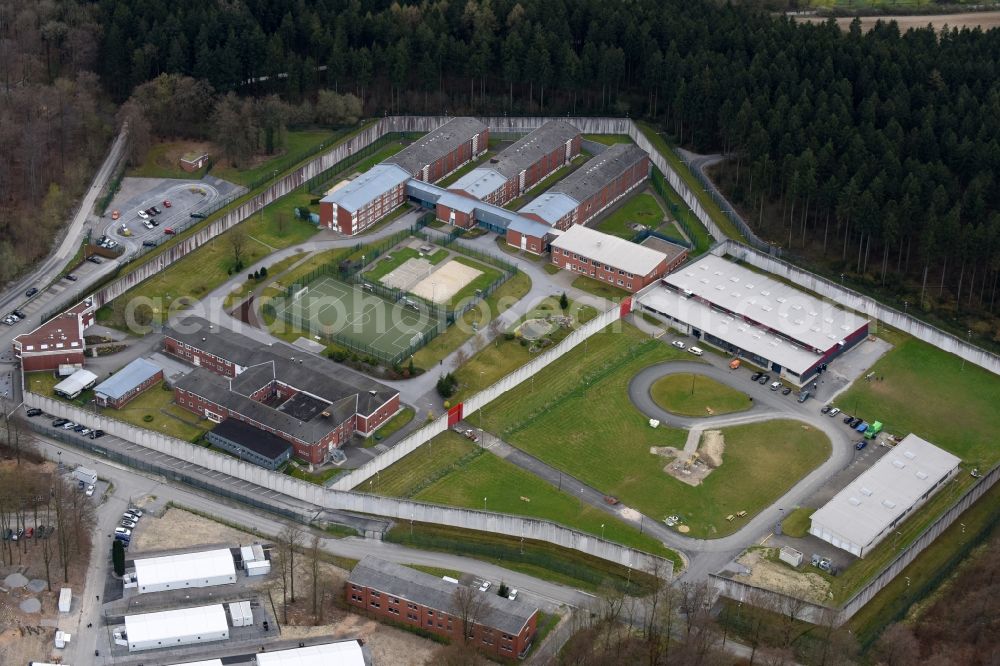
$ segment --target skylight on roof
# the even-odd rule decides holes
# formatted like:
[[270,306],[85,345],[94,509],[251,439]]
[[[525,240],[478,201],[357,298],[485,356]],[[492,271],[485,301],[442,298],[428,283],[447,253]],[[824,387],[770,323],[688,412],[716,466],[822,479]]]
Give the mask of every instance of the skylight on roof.
[[872,494],[872,490],[866,487],[862,487],[860,490],[861,493],[867,496],[871,496]]
[[852,497],[848,499],[849,503],[855,506],[860,506],[861,502],[858,498]]
[[903,453],[903,455],[909,459],[913,460],[916,456],[912,451],[908,450]]
[[897,459],[892,462],[893,466],[897,467],[897,468],[901,469],[905,468],[906,464],[902,461]]
[[881,503],[887,508],[892,509],[896,508],[896,503],[892,501],[887,499],[883,499]]

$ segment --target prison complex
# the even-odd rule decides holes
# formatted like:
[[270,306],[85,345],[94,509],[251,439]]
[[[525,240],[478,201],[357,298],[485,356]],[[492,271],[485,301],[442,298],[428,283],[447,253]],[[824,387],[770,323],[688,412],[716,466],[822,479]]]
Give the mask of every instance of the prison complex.
[[313,464],[324,463],[356,433],[366,438],[401,409],[399,391],[335,363],[312,355],[294,355],[294,350],[281,344],[264,345],[248,337],[212,324],[198,317],[190,317],[165,330],[164,351],[195,366],[194,370],[174,384],[177,405],[217,423],[229,418],[238,420],[290,442],[296,456]]

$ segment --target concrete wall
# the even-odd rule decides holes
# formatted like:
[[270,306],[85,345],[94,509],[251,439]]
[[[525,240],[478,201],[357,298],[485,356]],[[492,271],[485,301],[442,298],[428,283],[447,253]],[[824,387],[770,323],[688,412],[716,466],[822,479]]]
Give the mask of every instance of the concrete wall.
[[[656,566],[670,578],[673,564],[656,556],[543,520],[469,509],[465,509],[329,489],[274,472],[220,453],[85,410],[53,398],[25,392],[25,405],[38,407],[50,414],[83,423],[125,440],[212,471],[218,472],[324,508],[389,517],[398,520],[411,520],[543,541],[643,571],[653,571]],[[444,429],[444,417],[419,432]]]
[[720,256],[727,254],[763,270],[786,279],[804,288],[905,332],[938,348],[953,353],[969,362],[1000,375],[1000,356],[974,346],[953,335],[880,303],[874,299],[774,257],[732,240],[727,240],[712,249],[713,254]]

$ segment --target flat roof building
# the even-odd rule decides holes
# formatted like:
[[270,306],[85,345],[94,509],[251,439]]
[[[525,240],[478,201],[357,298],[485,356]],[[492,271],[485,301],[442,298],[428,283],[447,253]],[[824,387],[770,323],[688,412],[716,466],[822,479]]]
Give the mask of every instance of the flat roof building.
[[183,588],[206,587],[236,582],[235,562],[231,551],[225,548],[211,550],[138,559],[134,561],[138,593],[146,593]]
[[809,533],[859,557],[863,557],[898,526],[908,515],[942,487],[945,482],[955,474],[961,461],[958,457],[913,434],[909,434],[869,468],[812,515]]
[[293,450],[291,445],[287,440],[237,419],[227,418],[213,428],[205,436],[210,443],[231,453],[242,459],[271,470],[276,470],[291,457]]
[[74,399],[84,391],[94,386],[98,378],[96,374],[87,370],[80,369],[76,371],[70,376],[56,384],[53,388],[54,393],[68,399]]
[[213,605],[125,616],[125,626],[129,652],[225,640],[229,639],[229,626],[225,610],[222,604]]
[[728,259],[708,254],[668,275],[639,294],[636,302],[645,309],[660,314],[672,321],[675,327],[721,349],[742,357],[796,385],[803,386],[824,369],[826,364],[865,339],[868,332],[868,320],[767,276],[747,269]]
[[[461,639],[463,630],[462,614],[457,605],[455,596],[458,585],[438,577],[368,555],[351,572],[345,585],[348,604],[353,608],[387,620],[433,633],[451,640]],[[511,659],[523,657],[529,648],[536,632],[538,609],[523,601],[514,601],[470,588],[471,593],[482,595],[477,605],[478,611],[469,632],[474,645],[494,655]]]
[[572,160],[580,153],[581,138],[579,130],[565,120],[550,120],[517,141],[481,166],[471,171],[451,185],[448,189],[462,192],[476,199],[497,205],[502,205],[522,194],[547,176]]
[[616,286],[634,293],[662,276],[668,270],[667,254],[581,225],[574,225],[565,231],[551,242],[552,263],[562,269],[573,271]]
[[346,640],[338,642],[280,650],[273,650],[256,654],[257,666],[365,666],[366,662],[361,645],[358,640]]
[[112,376],[95,387],[95,398],[99,406],[120,408],[145,390],[154,385],[163,379],[163,371],[161,367],[144,358],[137,358],[122,368]]

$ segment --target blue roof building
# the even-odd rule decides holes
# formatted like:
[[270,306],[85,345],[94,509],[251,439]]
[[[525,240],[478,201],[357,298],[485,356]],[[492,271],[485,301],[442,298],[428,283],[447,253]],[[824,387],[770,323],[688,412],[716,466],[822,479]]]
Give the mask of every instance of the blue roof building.
[[100,406],[108,406],[119,408],[146,389],[162,380],[163,372],[161,367],[144,358],[137,358],[95,388],[95,399]]

